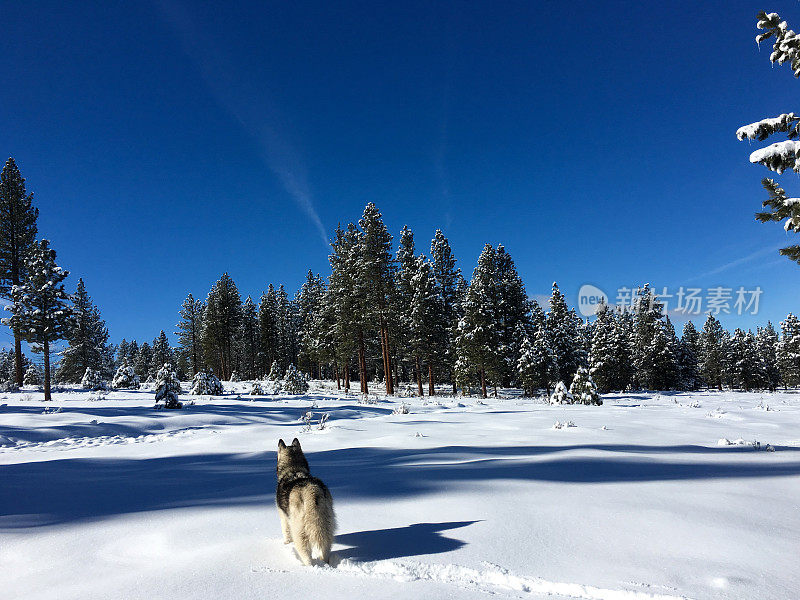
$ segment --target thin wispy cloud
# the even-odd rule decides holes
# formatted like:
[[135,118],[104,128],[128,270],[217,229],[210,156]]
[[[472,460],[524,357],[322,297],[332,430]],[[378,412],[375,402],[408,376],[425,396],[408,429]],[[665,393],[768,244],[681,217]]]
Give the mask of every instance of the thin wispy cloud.
[[771,245],[747,255],[721,265],[711,270],[694,276],[686,280],[687,283],[710,277],[740,266],[778,251],[785,243],[775,245]]
[[164,18],[175,30],[187,54],[195,63],[206,85],[219,105],[232,115],[257,144],[264,163],[280,182],[285,190],[315,226],[324,244],[329,244],[326,230],[316,209],[308,179],[307,168],[298,151],[290,141],[290,135],[285,129],[286,118],[281,114],[267,89],[258,85],[231,60],[223,47],[202,31],[185,5],[179,2],[162,1],[157,4]]

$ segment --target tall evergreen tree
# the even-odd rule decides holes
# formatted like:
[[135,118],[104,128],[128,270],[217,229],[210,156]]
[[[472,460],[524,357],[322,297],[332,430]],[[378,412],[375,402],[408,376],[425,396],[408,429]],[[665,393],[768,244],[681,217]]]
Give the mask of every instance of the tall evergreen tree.
[[497,351],[500,341],[498,310],[498,295],[496,275],[496,253],[492,245],[486,244],[478,260],[463,302],[464,314],[459,323],[456,342],[457,362],[457,372],[463,378],[476,371],[480,379],[482,397],[487,398],[487,377],[496,384],[501,366]]
[[141,379],[145,380],[150,377],[155,375],[158,368],[153,362],[153,354],[151,346],[148,342],[143,342],[137,351],[134,365],[134,369],[136,373]]
[[618,388],[618,375],[620,366],[617,361],[619,356],[616,320],[613,309],[606,304],[602,304],[597,312],[593,332],[590,357],[590,371],[599,392],[605,393]]
[[178,330],[176,334],[178,338],[180,350],[189,362],[192,376],[196,375],[201,369],[203,365],[203,352],[201,342],[203,316],[205,308],[205,304],[190,293],[182,304],[179,313],[180,319],[177,325]]
[[579,341],[578,320],[574,312],[569,310],[564,296],[560,291],[557,285],[554,281],[550,301],[550,305],[547,317],[547,330],[557,362],[558,370],[558,380],[565,382],[572,381],[574,374],[587,358]]
[[242,306],[241,298],[234,282],[228,273],[224,273],[220,279],[212,286],[206,301],[206,308],[204,316],[202,341],[207,363],[217,367],[222,379],[226,380],[230,378],[233,368],[233,356],[234,344],[241,320]]
[[298,314],[298,339],[299,353],[298,364],[305,366],[313,376],[315,366],[318,370],[317,375],[321,378],[321,363],[328,358],[323,357],[314,343],[315,319],[322,309],[322,304],[325,293],[325,284],[322,278],[309,270],[307,274],[306,279],[296,297],[296,303]]
[[558,371],[557,362],[548,335],[545,315],[538,303],[532,301],[531,320],[532,338],[527,335],[523,338],[520,349],[520,356],[517,362],[519,380],[525,392],[532,396],[536,389],[546,389],[548,397],[552,386],[558,378]]
[[756,337],[756,350],[759,355],[765,370],[765,381],[767,388],[771,391],[775,391],[782,381],[780,371],[778,365],[777,353],[778,335],[772,323],[768,321],[766,326],[762,327],[758,327]]
[[500,356],[501,382],[505,385],[510,385],[517,370],[517,364],[521,354],[521,344],[525,336],[532,334],[530,310],[530,305],[524,284],[516,269],[513,260],[501,243],[497,248],[495,265],[496,273],[498,300],[498,312],[500,345],[498,351]]
[[258,309],[259,343],[259,355],[260,371],[265,374],[271,367],[272,363],[278,359],[279,353],[278,301],[276,291],[273,285],[269,284],[266,292],[262,293]]
[[72,318],[66,337],[70,345],[62,352],[57,375],[59,381],[75,383],[80,382],[88,367],[98,372],[106,379],[113,375],[112,350],[108,343],[109,334],[104,321],[86,290],[83,280],[79,279],[75,293],[72,297]]
[[439,357],[444,350],[445,331],[439,318],[442,310],[441,299],[437,291],[431,265],[424,256],[416,257],[416,266],[410,283],[412,292],[407,318],[404,328],[408,330],[408,340],[414,360],[419,396],[423,395],[422,376],[422,364],[426,363],[430,397],[435,394],[435,384],[434,371]]
[[700,376],[698,363],[699,335],[694,325],[691,321],[687,321],[684,327],[680,341],[678,345],[677,359],[678,365],[678,379],[680,389],[693,391],[699,388],[702,381]]
[[445,341],[446,345],[443,358],[448,370],[455,394],[456,388],[455,366],[456,356],[454,348],[454,342],[459,320],[462,315],[461,304],[465,294],[466,283],[460,269],[456,265],[456,260],[452,252],[449,242],[440,229],[437,229],[431,242],[431,260],[433,268],[433,273],[442,306],[441,319],[441,325],[446,331]]
[[700,355],[699,360],[700,372],[707,386],[722,389],[724,358],[723,344],[726,333],[719,322],[713,315],[709,314],[699,336]]
[[172,349],[168,339],[164,331],[162,329],[158,336],[153,340],[152,347],[152,352],[151,363],[153,370],[158,371],[166,363],[172,363],[173,355]]
[[379,333],[379,336],[387,395],[394,395],[391,344],[389,333],[390,325],[393,318],[392,314],[396,267],[392,254],[392,237],[383,222],[382,215],[372,202],[366,206],[359,224],[362,234],[360,239],[357,283],[363,290],[362,297],[366,300],[364,310],[367,321]]
[[[33,194],[27,192],[25,182],[13,158],[9,158],[0,174],[0,296],[13,301],[13,286],[21,285],[27,279],[27,259],[36,244],[38,209],[32,205]],[[14,336],[15,378],[17,386],[23,386],[23,358],[20,341],[25,337],[22,332],[13,331]]]
[[249,295],[243,304],[241,328],[239,335],[241,348],[240,349],[241,363],[240,368],[245,379],[255,379],[257,376],[257,372],[259,341],[259,333],[257,311],[255,304]]
[[44,400],[51,400],[50,371],[50,344],[65,337],[70,327],[71,313],[68,296],[64,288],[63,281],[70,273],[55,264],[56,252],[50,248],[47,239],[33,244],[26,257],[25,272],[27,276],[23,283],[12,288],[13,303],[11,307],[12,316],[5,320],[15,332],[20,332],[22,339],[32,344],[34,352],[43,353],[45,382]]
[[800,321],[795,315],[790,313],[784,321],[780,323],[781,331],[781,336],[776,348],[778,367],[780,371],[783,382],[787,387],[800,385]]

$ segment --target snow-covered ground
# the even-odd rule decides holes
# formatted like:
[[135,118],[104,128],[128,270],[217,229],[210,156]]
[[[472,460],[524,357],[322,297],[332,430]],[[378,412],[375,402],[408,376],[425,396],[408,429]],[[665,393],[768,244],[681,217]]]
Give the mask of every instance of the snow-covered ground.
[[[621,394],[606,396],[602,407],[554,406],[508,394],[503,398],[398,398],[367,404],[317,384],[307,396],[246,396],[249,384],[225,384],[230,394],[217,398],[180,396],[193,404],[180,411],[153,410],[153,392],[60,392],[46,405],[37,392],[0,395],[0,596],[6,599],[247,598],[426,598],[576,598],[609,600],[695,598],[796,599],[800,590],[800,393]],[[273,498],[276,440],[300,437],[313,471],[331,487],[339,522],[334,567],[304,567],[283,543]],[[304,431],[303,414],[313,410],[312,431]],[[317,428],[321,413],[329,414],[325,429]],[[403,402],[409,405],[409,414],[394,414]]]

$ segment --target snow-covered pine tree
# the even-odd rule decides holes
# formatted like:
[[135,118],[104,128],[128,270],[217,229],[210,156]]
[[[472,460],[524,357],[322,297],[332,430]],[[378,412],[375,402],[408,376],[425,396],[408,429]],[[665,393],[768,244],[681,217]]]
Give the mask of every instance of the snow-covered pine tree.
[[557,285],[554,281],[547,316],[547,331],[556,359],[558,367],[558,379],[562,381],[571,381],[574,374],[587,358],[583,350],[578,331],[578,320],[574,312],[569,310],[564,296],[560,291]]
[[157,373],[155,385],[156,389],[155,398],[156,403],[163,401],[165,409],[181,409],[183,404],[178,401],[178,396],[182,391],[180,382],[175,371],[170,363],[164,363]]
[[[25,182],[13,158],[8,158],[0,175],[0,297],[13,301],[12,287],[22,285],[27,278],[27,259],[36,242],[38,210],[32,204],[33,194],[27,192]],[[23,385],[23,356],[20,342],[25,338],[22,334],[12,329],[14,337],[14,376],[17,386]]]
[[173,353],[167,337],[164,331],[162,329],[158,336],[153,340],[151,364],[162,366],[169,363],[172,366],[171,362],[173,357]]
[[278,358],[278,305],[276,291],[273,285],[269,283],[267,291],[262,293],[258,309],[259,343],[259,361],[260,371],[265,372]]
[[267,380],[275,382],[281,380],[281,369],[276,359],[272,364],[269,372],[267,376]]
[[495,263],[498,300],[498,331],[500,344],[498,350],[500,361],[498,366],[500,383],[507,386],[511,385],[517,371],[517,365],[521,352],[520,346],[525,336],[532,334],[530,305],[524,284],[517,271],[511,255],[506,251],[503,245],[499,244],[496,251]]
[[87,367],[83,376],[80,382],[82,389],[95,391],[96,390],[105,390],[107,387],[107,383],[104,379],[100,371]]
[[521,346],[520,357],[517,363],[518,376],[525,392],[531,395],[538,389],[545,389],[549,397],[551,384],[557,379],[558,375],[556,360],[548,335],[545,315],[538,303],[534,301],[532,305],[531,316],[533,337],[524,337]]
[[677,350],[678,380],[679,389],[692,391],[698,389],[702,382],[699,372],[697,353],[699,346],[699,334],[691,321],[687,321],[684,326],[681,338],[678,344]]
[[387,395],[394,395],[391,343],[389,332],[393,317],[393,299],[395,287],[395,273],[396,267],[392,254],[392,237],[383,222],[381,213],[373,203],[368,203],[358,224],[363,234],[360,238],[356,276],[357,285],[364,291],[359,294],[365,301],[363,309],[366,321],[378,332],[383,365],[383,371]]
[[41,385],[43,381],[43,374],[40,368],[31,362],[28,366],[25,372],[23,380],[24,385],[28,385],[35,386]]
[[264,395],[264,392],[261,385],[259,381],[254,381],[252,385],[251,389],[249,393],[251,395]]
[[602,405],[602,401],[597,391],[595,384],[589,371],[586,367],[580,366],[576,372],[569,389],[569,393],[572,397],[575,403],[587,405]]
[[61,352],[61,359],[57,373],[58,381],[75,383],[81,381],[88,368],[99,372],[102,378],[111,375],[112,362],[111,357],[113,352],[108,343],[109,335],[105,322],[87,292],[83,280],[79,278],[76,291],[72,296],[72,313],[71,326],[67,334],[68,347]]
[[662,306],[648,283],[638,289],[633,305],[634,312],[633,319],[634,324],[633,345],[633,360],[637,385],[646,389],[654,390],[661,389],[661,372],[663,355],[668,344],[668,340],[662,325]]
[[190,293],[182,304],[179,313],[180,319],[177,325],[178,330],[176,333],[178,337],[180,350],[188,359],[193,377],[203,366],[203,350],[201,344],[202,324],[205,305],[202,301],[194,298]]
[[[739,128],[735,134],[739,140],[764,140],[776,133],[786,133],[788,139],[756,150],[750,154],[750,163],[761,164],[780,174],[789,169],[800,172],[800,143],[797,139],[800,134],[800,116],[793,113],[785,113],[773,118],[768,118]],[[765,31],[756,37],[756,41],[760,42],[774,37],[773,51],[769,57],[772,64],[789,64],[796,78],[800,75],[800,36],[790,29],[777,13],[768,13],[762,11],[757,14],[757,28]],[[800,199],[788,197],[784,190],[772,179],[764,178],[762,184],[769,194],[769,198],[762,204],[770,210],[756,213],[756,219],[762,222],[776,222],[785,221],[784,226],[785,231],[800,232]],[[779,253],[800,264],[800,245],[795,244],[781,249]]]
[[558,381],[552,394],[550,397],[550,404],[556,405],[565,404],[574,404],[574,398],[568,390],[563,381]]
[[155,366],[152,360],[152,348],[148,342],[143,342],[139,348],[134,361],[134,367],[137,374],[141,379],[146,380],[154,374]]
[[[405,225],[401,230],[398,248],[395,259],[397,264],[396,279],[396,291],[394,296],[396,328],[394,336],[397,359],[402,363],[414,362],[415,357],[410,345],[410,334],[411,314],[414,291],[412,283],[418,267],[413,232]],[[422,396],[422,384],[418,382],[419,392]],[[415,374],[419,365],[412,364]],[[418,379],[421,383],[421,372]]]
[[731,387],[739,388],[748,391],[767,386],[765,366],[760,357],[757,350],[755,336],[750,332],[745,332],[738,327],[729,341],[727,361]]
[[772,323],[768,321],[766,326],[762,327],[758,327],[756,337],[756,350],[764,366],[766,387],[771,391],[775,391],[781,385],[782,381],[781,374],[778,365],[777,353],[778,335]]
[[112,381],[112,389],[138,389],[140,385],[140,380],[133,367],[128,362],[127,357],[124,357],[116,372]]
[[700,350],[699,361],[700,373],[708,387],[717,387],[720,391],[722,388],[722,382],[724,357],[723,344],[726,333],[719,322],[713,315],[709,314],[699,336],[699,346]]
[[297,295],[296,302],[298,308],[299,322],[298,340],[299,344],[299,351],[298,364],[303,365],[313,374],[316,369],[317,377],[322,378],[322,364],[330,358],[326,354],[316,342],[315,321],[323,309],[323,299],[326,293],[325,284],[320,275],[315,275],[310,269],[307,274],[306,279]]
[[43,240],[33,244],[26,258],[26,278],[21,285],[15,285],[12,289],[13,303],[10,308],[12,316],[2,320],[7,324],[25,340],[31,344],[34,352],[42,352],[44,360],[44,401],[51,400],[50,343],[64,338],[71,324],[70,299],[64,288],[63,280],[70,274],[55,263],[56,253],[50,248],[49,241]]
[[458,323],[462,315],[461,307],[466,285],[460,269],[456,267],[456,260],[452,252],[449,242],[440,229],[437,229],[431,242],[431,260],[433,267],[433,273],[442,306],[441,321],[441,327],[447,332],[445,340],[446,344],[446,349],[443,356],[453,388],[453,393],[456,392],[455,364],[456,360],[455,345],[455,339]]
[[229,379],[233,366],[233,348],[241,320],[242,306],[241,298],[234,282],[228,273],[224,273],[220,279],[212,286],[206,301],[206,308],[203,321],[203,330],[201,339],[205,355],[206,363],[216,365],[223,379]]
[[597,312],[593,332],[589,364],[593,378],[599,390],[604,393],[614,390],[617,382],[619,366],[617,362],[618,353],[617,344],[618,343],[616,321],[613,309],[604,303],[600,307]]
[[781,336],[776,348],[777,361],[783,382],[786,387],[794,387],[800,384],[800,321],[794,314],[790,313],[785,320],[781,322],[780,326],[781,330]]
[[306,393],[309,387],[306,379],[300,371],[292,364],[290,364],[285,373],[283,379],[282,391],[294,395],[298,395]]
[[430,396],[435,395],[434,382],[434,368],[446,347],[444,340],[446,335],[440,315],[442,310],[441,299],[437,291],[431,265],[423,255],[415,258],[416,265],[412,270],[413,274],[409,283],[411,296],[407,314],[402,326],[407,331],[407,339],[411,354],[414,359],[419,395],[423,396],[423,362],[427,367],[427,372]]
[[240,361],[244,378],[248,380],[257,378],[258,374],[259,329],[258,324],[257,309],[255,304],[249,295],[243,304],[242,319],[240,326],[239,338],[240,350],[239,349]]
[[219,396],[224,395],[224,389],[221,382],[215,375],[212,368],[207,368],[198,372],[194,377],[190,393],[194,395],[202,395]]
[[487,398],[487,378],[496,383],[499,374],[500,366],[497,349],[500,344],[498,310],[498,297],[495,264],[495,250],[490,244],[486,244],[479,258],[462,305],[464,313],[459,323],[456,344],[458,362],[462,364],[465,371],[477,372],[480,378],[482,397]]

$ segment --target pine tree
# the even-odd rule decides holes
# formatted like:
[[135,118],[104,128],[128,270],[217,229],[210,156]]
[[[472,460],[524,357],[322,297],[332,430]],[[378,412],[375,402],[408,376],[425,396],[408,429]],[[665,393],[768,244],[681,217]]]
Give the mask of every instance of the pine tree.
[[304,394],[309,388],[307,381],[301,372],[297,370],[293,364],[290,364],[285,373],[283,379],[283,385],[282,390],[288,394],[297,395]]
[[414,235],[408,227],[404,226],[401,232],[396,258],[397,263],[395,304],[396,316],[399,323],[394,336],[396,351],[399,360],[415,362],[414,367],[418,382],[419,394],[422,395],[421,375],[419,362],[420,358],[413,351],[410,347],[410,332],[412,304],[415,291],[413,287],[413,282],[419,265],[415,252]]
[[206,301],[206,308],[203,321],[203,330],[201,339],[207,363],[216,364],[223,379],[228,380],[233,369],[233,356],[234,344],[241,320],[242,304],[238,290],[229,273],[224,273],[220,279],[213,285]]
[[604,393],[614,390],[617,382],[619,365],[617,362],[618,352],[618,345],[616,321],[613,310],[606,304],[602,304],[597,312],[594,326],[589,364],[597,389]]
[[687,321],[684,327],[681,339],[678,345],[677,357],[678,369],[678,380],[680,389],[692,391],[698,389],[701,384],[698,362],[699,334],[691,321]]
[[25,268],[27,276],[23,283],[12,288],[13,303],[11,307],[12,317],[3,320],[11,326],[12,330],[19,333],[22,339],[32,344],[34,351],[43,353],[45,382],[44,397],[45,401],[51,400],[50,344],[65,337],[71,325],[71,311],[69,305],[69,297],[64,289],[63,280],[70,274],[55,263],[56,253],[51,249],[47,240],[43,240],[34,244],[27,256]]
[[573,404],[575,400],[571,393],[568,391],[566,386],[563,381],[559,381],[556,385],[553,393],[550,397],[550,404],[556,405],[565,404]]
[[662,326],[662,308],[649,284],[638,289],[634,302],[633,359],[637,386],[653,390],[660,389],[661,378],[660,374],[662,355],[666,350],[668,341]]
[[[25,180],[22,176],[13,158],[9,158],[0,174],[0,297],[13,301],[13,286],[22,285],[27,278],[27,260],[36,243],[38,210],[32,204],[33,194],[26,191]],[[23,357],[20,343],[25,337],[21,332],[13,331],[14,336],[15,378],[18,387],[23,385]]]
[[545,389],[549,397],[551,386],[558,376],[557,363],[548,335],[546,324],[546,318],[539,304],[532,301],[531,320],[532,338],[526,333],[520,346],[520,357],[517,362],[518,377],[525,392],[532,396],[537,389]]
[[198,372],[194,377],[190,393],[194,395],[202,395],[219,396],[224,395],[224,389],[222,384],[218,378],[214,374],[213,369],[207,368]]
[[587,357],[585,355],[580,343],[577,325],[578,321],[574,312],[569,310],[564,296],[560,291],[557,285],[554,281],[550,301],[550,307],[547,317],[547,326],[548,334],[556,358],[558,369],[558,381],[571,381],[579,366],[583,364]]
[[154,371],[154,365],[152,361],[152,350],[150,344],[144,341],[137,352],[134,364],[135,371],[140,378],[146,380],[155,374]]
[[777,361],[783,382],[787,387],[800,385],[800,320],[794,315],[790,313],[784,321],[780,323],[781,331],[781,336],[776,348]]
[[602,405],[602,401],[597,391],[595,384],[589,371],[586,367],[580,366],[576,372],[570,386],[569,393],[572,397],[575,403],[587,405]]
[[258,315],[259,337],[259,359],[261,371],[265,371],[272,363],[278,359],[279,353],[279,342],[278,305],[276,291],[273,285],[269,284],[267,291],[262,294],[259,304]]
[[778,365],[777,353],[778,335],[772,323],[768,321],[767,325],[763,327],[758,327],[756,337],[756,350],[764,367],[764,372],[766,386],[771,391],[775,391],[782,382],[781,374]]
[[180,320],[177,325],[178,331],[179,348],[189,360],[193,377],[203,367],[203,352],[201,343],[203,316],[205,309],[205,304],[200,300],[194,299],[193,295],[189,294],[182,304],[179,312]]
[[258,375],[257,371],[259,343],[259,332],[257,312],[255,304],[249,295],[244,302],[239,336],[240,340],[240,352],[243,372],[246,379],[255,379]]
[[392,317],[396,265],[392,256],[392,237],[383,222],[381,213],[372,202],[366,206],[359,224],[362,234],[360,238],[357,271],[357,284],[363,290],[360,295],[365,299],[364,309],[366,321],[378,331],[383,364],[383,370],[387,395],[394,395],[391,344],[389,333]]
[[456,350],[463,377],[465,373],[476,371],[480,378],[482,397],[487,398],[487,377],[496,383],[500,370],[500,362],[497,352],[500,341],[498,310],[498,296],[495,265],[496,252],[491,245],[486,244],[479,258],[478,263],[474,271],[462,306],[464,314],[459,323],[456,344]]
[[[796,140],[800,134],[800,116],[793,113],[788,113],[749,124],[738,129],[736,133],[738,140],[756,140],[763,141],[773,134],[782,132],[787,134],[788,140],[778,142],[752,152],[750,156],[750,162],[763,165],[779,174],[788,168],[800,173],[800,145]],[[756,37],[756,41],[760,42],[774,37],[773,51],[769,58],[772,64],[789,64],[795,76],[800,76],[800,39],[795,32],[789,29],[777,13],[766,13],[762,11],[757,14],[757,28],[765,31]],[[756,213],[756,219],[762,222],[785,221],[783,229],[797,233],[800,229],[800,201],[795,198],[788,198],[785,192],[774,180],[766,178],[761,182],[771,197],[762,204],[770,211]],[[795,262],[800,263],[800,245],[791,245],[780,250],[780,254],[786,256]]]
[[757,351],[755,336],[750,332],[745,333],[742,329],[737,328],[728,343],[727,354],[727,362],[731,387],[742,389],[746,391],[764,386],[766,382],[766,370]]
[[708,387],[716,387],[722,391],[723,365],[724,361],[723,350],[723,343],[725,332],[720,323],[713,315],[709,314],[699,337],[699,345],[700,349],[699,362],[700,372],[705,382]]
[[314,275],[310,269],[306,275],[306,279],[296,297],[296,302],[299,318],[298,338],[299,346],[299,352],[298,363],[305,366],[312,374],[316,366],[318,375],[321,379],[321,363],[328,359],[327,353],[321,352],[316,343],[315,324],[317,317],[323,310],[323,299],[326,293],[324,281],[319,275]]
[[431,257],[434,277],[442,304],[441,325],[447,333],[445,340],[446,348],[443,357],[450,375],[454,394],[456,390],[455,364],[456,362],[455,339],[458,323],[462,315],[461,306],[466,291],[466,283],[460,269],[456,267],[456,261],[448,241],[441,230],[437,229],[431,242]]
[[108,343],[109,335],[106,325],[99,312],[86,290],[83,280],[79,279],[75,293],[72,297],[72,325],[68,331],[67,338],[69,345],[61,354],[62,358],[59,365],[57,377],[59,381],[70,382],[74,383],[80,381],[88,368],[100,372],[103,377],[110,376],[113,365],[111,358],[111,349]]
[[107,388],[107,384],[100,372],[88,366],[80,382],[81,386],[84,390],[103,390]]
[[161,365],[162,367],[169,362],[171,367],[171,361],[173,357],[173,353],[167,337],[164,331],[162,329],[159,334],[153,341],[151,363],[153,365]]
[[155,399],[156,403],[163,401],[165,409],[181,409],[183,404],[178,401],[178,395],[182,392],[180,382],[170,363],[164,363],[157,373],[155,386],[156,388]]
[[123,357],[122,361],[116,372],[112,381],[112,389],[138,389],[140,385],[140,381],[133,368],[128,362],[128,357]]
[[35,386],[41,385],[43,381],[43,374],[41,370],[35,364],[31,363],[28,366],[23,379],[24,385],[28,385]]
[[415,259],[416,265],[413,269],[413,275],[410,282],[411,297],[404,327],[407,332],[409,346],[414,359],[419,395],[423,395],[422,376],[422,367],[423,361],[427,366],[429,387],[428,392],[431,397],[435,394],[434,370],[441,354],[445,351],[443,323],[439,317],[442,310],[441,299],[437,291],[431,264],[422,255]]
[[532,333],[530,310],[530,305],[524,284],[516,269],[513,259],[501,244],[497,248],[495,262],[496,276],[497,280],[499,332],[500,378],[503,385],[510,385],[517,370],[517,365],[521,352],[521,344],[525,336]]

